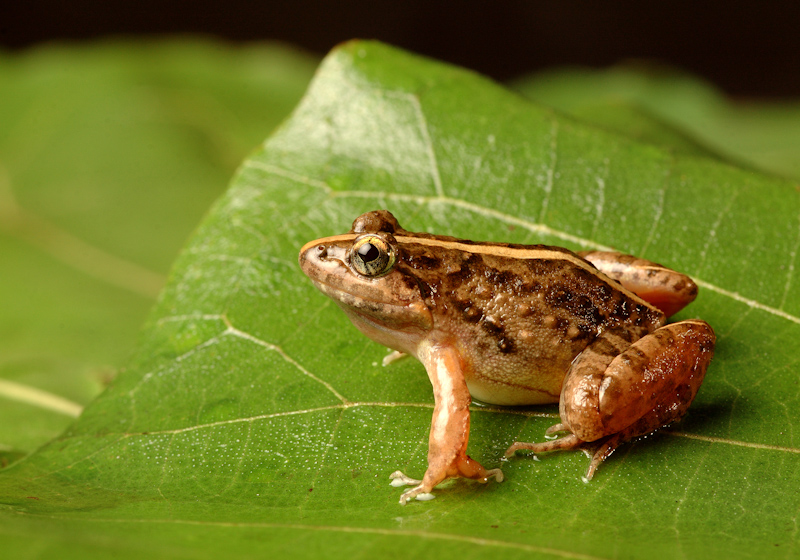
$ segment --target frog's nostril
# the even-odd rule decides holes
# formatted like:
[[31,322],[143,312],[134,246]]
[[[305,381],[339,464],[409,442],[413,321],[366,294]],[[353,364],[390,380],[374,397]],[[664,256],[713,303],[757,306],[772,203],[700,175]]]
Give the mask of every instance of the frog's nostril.
[[323,245],[319,245],[317,248],[318,258],[325,258],[327,255],[327,248]]

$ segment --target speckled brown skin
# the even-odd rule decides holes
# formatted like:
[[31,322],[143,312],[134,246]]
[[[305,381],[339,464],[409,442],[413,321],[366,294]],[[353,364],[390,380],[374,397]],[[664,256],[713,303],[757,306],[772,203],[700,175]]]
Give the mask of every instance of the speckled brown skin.
[[522,261],[502,256],[464,253],[458,250],[404,243],[395,268],[415,282],[434,320],[434,329],[440,336],[450,337],[467,363],[467,382],[474,398],[495,404],[514,405],[558,402],[564,375],[573,359],[602,331],[621,325],[632,325],[646,333],[661,325],[665,319],[662,314],[641,304],[613,287],[596,273],[575,266],[569,261],[561,259],[535,259]]
[[[466,455],[469,430],[469,406],[471,398],[503,406],[559,402],[562,423],[552,428],[571,433],[558,440],[541,443],[515,443],[506,455],[522,448],[540,452],[581,446],[590,441],[599,446],[586,477],[619,443],[650,432],[681,417],[696,393],[713,352],[714,332],[703,321],[690,321],[664,326],[667,315],[695,298],[697,288],[688,277],[647,261],[616,253],[592,252],[582,257],[563,248],[475,242],[403,230],[388,211],[375,211],[357,218],[350,233],[310,242],[300,252],[300,265],[321,291],[333,298],[363,333],[382,344],[417,357],[425,366],[432,383],[436,402],[429,441],[428,468],[422,481],[395,472],[397,482],[417,485],[403,494],[401,503],[430,490],[447,477],[460,476],[485,481],[492,476],[503,479],[499,469],[487,470]],[[354,269],[353,243],[366,239],[390,248],[391,258],[387,270],[370,277]]]

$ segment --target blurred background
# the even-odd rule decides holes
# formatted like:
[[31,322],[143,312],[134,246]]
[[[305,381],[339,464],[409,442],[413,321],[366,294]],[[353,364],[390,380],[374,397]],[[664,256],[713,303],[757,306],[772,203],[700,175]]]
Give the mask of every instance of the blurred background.
[[143,0],[136,2],[56,1],[36,0],[8,4],[0,22],[0,45],[17,49],[55,40],[87,40],[110,35],[147,36],[180,33],[199,33],[234,41],[279,40],[321,56],[339,42],[353,38],[374,38],[426,55],[462,65],[503,81],[552,66],[581,65],[603,67],[631,59],[657,60],[706,78],[729,94],[752,97],[797,97],[800,93],[800,3],[782,0],[763,2],[750,0],[727,2],[722,0],[653,2],[631,0],[599,2],[581,0],[488,2],[482,1],[453,2],[410,0],[399,2],[360,0],[331,1],[295,0],[291,2],[232,0],[225,1]]
[[145,0],[120,2],[30,0],[6,5],[0,18],[0,469],[59,434],[124,366],[178,251],[243,160],[298,103],[322,56],[338,43],[353,38],[377,39],[422,54],[476,70],[508,85],[532,100],[594,124],[678,152],[714,157],[798,182],[800,170],[800,3],[783,1],[618,2],[423,2],[311,1],[277,2]]

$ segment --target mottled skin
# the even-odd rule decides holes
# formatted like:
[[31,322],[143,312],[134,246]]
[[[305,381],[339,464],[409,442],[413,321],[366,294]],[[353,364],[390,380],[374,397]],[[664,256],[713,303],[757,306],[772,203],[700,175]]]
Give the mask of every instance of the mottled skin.
[[[485,482],[492,476],[502,480],[500,469],[487,470],[466,455],[471,398],[502,406],[560,402],[561,422],[547,431],[569,431],[563,438],[542,443],[514,443],[505,455],[521,449],[539,452],[575,448],[592,441],[596,450],[586,478],[620,443],[651,432],[682,417],[695,396],[713,353],[715,336],[709,324],[695,319],[664,326],[667,317],[693,300],[698,290],[690,278],[657,264],[620,253],[590,252],[579,255],[558,247],[481,243],[403,230],[389,211],[374,211],[356,218],[350,233],[309,242],[300,252],[300,266],[320,290],[335,300],[365,335],[395,350],[415,356],[425,365],[434,389],[435,406],[429,441],[428,468],[421,482],[395,472],[395,482],[415,485],[401,496],[401,502],[429,493],[443,479],[460,476]],[[377,273],[359,270],[359,246],[371,264],[382,264]]]

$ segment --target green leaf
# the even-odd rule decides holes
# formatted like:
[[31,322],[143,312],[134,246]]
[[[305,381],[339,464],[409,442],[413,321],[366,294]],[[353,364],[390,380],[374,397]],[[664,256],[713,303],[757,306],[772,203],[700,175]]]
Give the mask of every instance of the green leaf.
[[161,287],[170,263],[211,202],[221,194],[230,176],[247,152],[289,113],[310,80],[314,61],[284,47],[260,45],[235,50],[209,42],[181,40],[134,45],[128,42],[106,42],[78,47],[51,45],[15,55],[0,54],[0,250],[0,467],[26,454],[62,432],[130,355],[139,329]]
[[[66,549],[76,556],[147,556],[207,558],[269,555],[367,557],[403,556],[545,558],[674,557],[783,558],[796,556],[800,448],[793,433],[800,427],[796,358],[800,336],[800,296],[795,268],[800,236],[800,194],[793,184],[704,158],[675,154],[592,128],[529,103],[480,76],[374,43],[352,42],[329,54],[295,114],[245,163],[181,255],[130,365],[63,436],[0,474],[0,530],[19,554]],[[432,395],[422,366],[410,360],[382,368],[384,349],[360,336],[334,304],[315,291],[295,264],[298,247],[312,238],[346,231],[357,214],[376,208],[390,208],[406,228],[479,239],[559,244],[577,249],[611,247],[663,262],[699,279],[701,296],[682,316],[708,319],[719,335],[718,351],[695,403],[681,425],[616,451],[589,484],[581,481],[589,460],[578,452],[503,462],[506,482],[483,485],[461,480],[445,484],[434,501],[398,506],[399,489],[389,486],[389,474],[398,467],[411,475],[424,472]],[[507,410],[474,408],[470,455],[491,468],[514,439],[539,440],[557,412],[553,406]]]
[[713,155],[782,176],[800,179],[800,104],[796,101],[786,102],[747,101],[731,102],[712,86],[696,77],[672,69],[631,65],[611,68],[606,70],[560,69],[539,73],[519,80],[513,86],[531,100],[551,106],[582,120],[684,153]]

